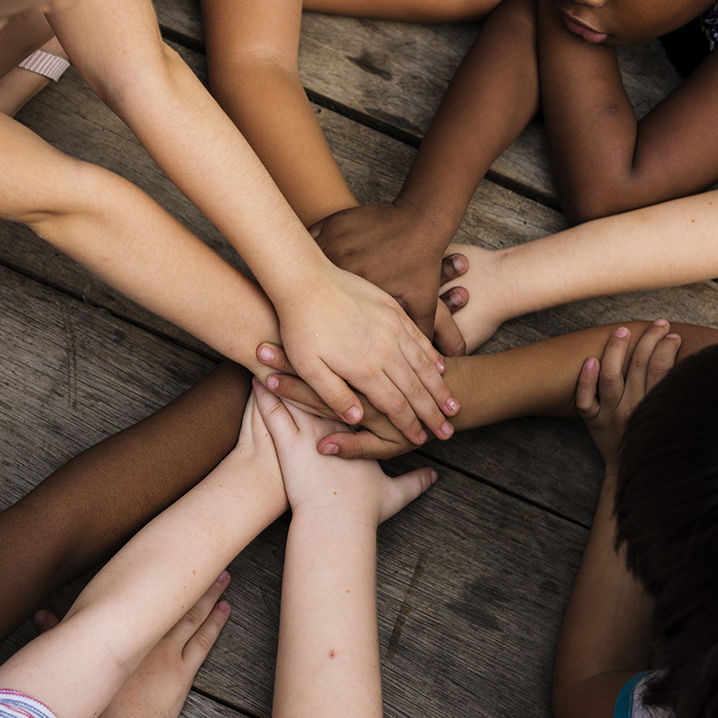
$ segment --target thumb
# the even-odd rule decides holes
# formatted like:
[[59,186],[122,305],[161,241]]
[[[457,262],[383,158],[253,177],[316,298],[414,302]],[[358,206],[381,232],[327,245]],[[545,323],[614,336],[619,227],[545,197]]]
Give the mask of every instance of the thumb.
[[437,304],[434,328],[434,343],[439,350],[446,356],[463,356],[466,352],[466,343],[462,333],[452,316],[448,307],[441,301]]
[[309,227],[308,230],[313,239],[317,239],[321,233],[324,225],[324,220],[320,220],[314,224]]
[[380,522],[384,521],[398,512],[424,492],[438,480],[438,473],[429,467],[424,467],[407,473],[387,481],[387,491],[380,515]]

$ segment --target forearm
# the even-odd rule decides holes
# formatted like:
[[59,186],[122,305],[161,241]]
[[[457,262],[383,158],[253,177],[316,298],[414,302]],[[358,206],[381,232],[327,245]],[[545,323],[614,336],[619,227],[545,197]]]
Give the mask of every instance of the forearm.
[[[233,124],[178,55],[162,43],[151,3],[147,0],[131,0],[110,8],[100,0],[86,0],[70,8],[53,14],[50,19],[57,36],[88,83],[130,127],[164,172],[230,241],[250,267],[273,301],[292,296],[329,264],[286,202],[257,157]],[[77,31],[87,27],[91,32]]]
[[325,716],[381,716],[382,711],[375,586],[376,529],[368,524],[358,525],[352,516],[342,518],[322,511],[293,517],[288,538],[282,592],[282,602],[273,712],[277,717],[300,715]]
[[[605,702],[604,715],[611,715],[618,690],[629,677],[649,667],[652,620],[652,603],[639,582],[630,572],[626,565],[624,553],[615,551],[616,526],[613,511],[616,479],[615,470],[608,470],[582,561],[563,620],[554,673],[554,710],[558,717],[580,715],[586,705],[597,706],[601,701]],[[615,690],[604,689],[610,680]]]
[[9,18],[7,23],[0,31],[0,77],[12,70],[31,53],[51,38],[53,33],[41,9],[36,9],[15,15]]
[[[86,587],[59,626],[27,645],[0,668],[0,682],[34,696],[48,705],[59,715],[98,715],[146,653],[197,601],[220,572],[244,546],[286,509],[286,498],[279,476],[268,476],[259,471],[238,452],[232,452],[205,480],[150,523],[125,546]],[[93,685],[79,694],[73,688],[90,671],[94,677]],[[57,665],[64,667],[58,675]]]
[[486,20],[475,43],[457,71],[424,139],[399,196],[430,217],[445,230],[439,236],[445,239],[444,249],[460,224],[472,195],[491,164],[516,137],[536,112],[538,104],[538,71],[536,57],[536,32],[534,2],[527,0],[504,0]]
[[144,524],[202,478],[229,452],[236,442],[240,420],[249,391],[249,374],[227,361],[205,379],[155,414],[90,448],[61,467],[16,504],[0,514],[0,563],[5,589],[0,596],[0,637],[6,635],[36,610],[52,591],[89,570],[105,559]]
[[73,159],[59,153],[16,122],[6,119],[0,123],[3,141],[13,150],[7,152],[5,170],[0,185],[4,189],[0,209],[3,217],[26,224],[47,241],[82,264],[135,301],[193,334],[223,354],[261,374],[265,373],[256,360],[255,347],[269,335],[279,340],[277,321],[272,306],[256,284],[222,259],[188,231],[134,185],[106,170]]
[[[539,63],[541,78],[541,101],[554,175],[565,211],[579,221],[631,208],[621,204],[619,186],[623,185],[633,172],[633,161],[637,135],[637,124],[633,110],[622,83],[615,49],[604,45],[591,44],[571,34],[565,27],[553,3],[548,0],[538,0]],[[606,196],[610,191],[619,203],[612,211]],[[601,207],[599,212],[591,205],[594,201]]]
[[334,159],[302,86],[297,69],[302,0],[287,0],[283,3],[259,4],[229,0],[210,0],[203,5],[210,85],[212,93],[249,142],[294,210],[305,225],[309,226],[335,212],[357,204]]
[[531,312],[593,297],[674,286],[705,280],[718,276],[718,254],[714,239],[714,230],[718,214],[718,192],[709,192],[586,223],[553,235],[495,252],[486,259],[490,264],[492,285],[501,296],[501,321]]
[[[617,327],[624,326],[631,330],[630,354],[648,322],[630,322],[586,329],[496,354],[451,358],[447,357],[445,378],[451,390],[462,405],[461,412],[452,420],[457,430],[473,428],[523,416],[571,416],[575,414],[575,392],[578,375],[584,361],[590,357],[601,357],[608,338]],[[718,341],[718,329],[685,324],[671,324],[671,330],[682,337],[679,359]]]

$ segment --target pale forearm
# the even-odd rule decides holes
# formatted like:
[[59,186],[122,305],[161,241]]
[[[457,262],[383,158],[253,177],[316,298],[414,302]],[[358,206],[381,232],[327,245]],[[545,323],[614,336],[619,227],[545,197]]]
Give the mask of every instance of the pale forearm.
[[254,371],[263,373],[255,355],[256,346],[269,334],[279,341],[278,325],[272,306],[257,284],[230,265],[183,227],[142,192],[121,178],[97,167],[77,163],[73,177],[72,196],[62,213],[41,214],[27,222],[29,226],[47,241],[82,264],[135,301],[192,334],[226,356]]
[[492,269],[492,281],[503,296],[501,321],[531,312],[593,297],[686,284],[718,276],[718,251],[714,240],[716,220],[718,216],[718,192],[709,192],[590,222],[547,237],[495,252],[489,259]]
[[[233,124],[178,55],[162,43],[152,7],[148,0],[134,0],[110,9],[98,0],[86,0],[71,8],[52,15],[51,21],[59,39],[88,83],[130,127],[166,174],[230,241],[253,271],[271,298],[288,295],[299,286],[305,286],[308,276],[326,266],[327,261],[284,199],[257,157]],[[92,27],[92,38],[77,30]]]
[[524,0],[504,0],[486,20],[474,45],[460,66],[421,145],[419,152],[400,195],[445,227],[448,242],[460,224],[472,195],[491,164],[518,135],[538,108],[538,71],[536,57],[536,36],[534,3]]
[[330,716],[342,715],[359,717],[380,716],[382,711],[375,589],[376,529],[367,524],[359,525],[349,517],[344,522],[340,517],[316,513],[306,516],[295,516],[290,527],[283,580],[281,618],[273,715],[278,717],[299,715]]
[[[244,546],[287,508],[286,498],[280,479],[257,470],[237,452],[233,452],[198,486],[155,519],[124,547],[87,586],[59,626],[26,646],[0,668],[0,683],[36,696],[60,715],[98,715],[146,653],[195,603],[221,571]],[[91,672],[95,678],[93,686],[80,694],[71,687]],[[57,665],[64,666],[61,675],[57,671]]]

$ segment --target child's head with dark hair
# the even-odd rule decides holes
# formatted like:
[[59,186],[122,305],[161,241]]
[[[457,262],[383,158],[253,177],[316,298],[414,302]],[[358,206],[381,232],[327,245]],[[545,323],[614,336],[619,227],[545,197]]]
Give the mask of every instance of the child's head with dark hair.
[[649,683],[645,704],[670,706],[679,717],[718,716],[718,490],[718,344],[682,361],[648,394],[629,419],[623,439],[619,464],[619,480],[616,498],[617,544],[625,544],[627,563],[655,601],[656,649],[667,668]]

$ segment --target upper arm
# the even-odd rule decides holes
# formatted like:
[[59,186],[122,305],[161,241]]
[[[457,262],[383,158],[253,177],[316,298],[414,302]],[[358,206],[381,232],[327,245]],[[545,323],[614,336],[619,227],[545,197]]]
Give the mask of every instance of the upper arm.
[[568,686],[564,686],[560,693],[554,690],[554,714],[556,718],[612,718],[617,698],[622,688],[635,674],[631,672],[608,672],[589,677],[575,684]]
[[633,206],[645,205],[701,191],[718,181],[718,134],[714,125],[718,125],[718,52],[714,52],[705,59],[692,75],[652,110],[639,122],[632,173],[639,182],[632,202]]

